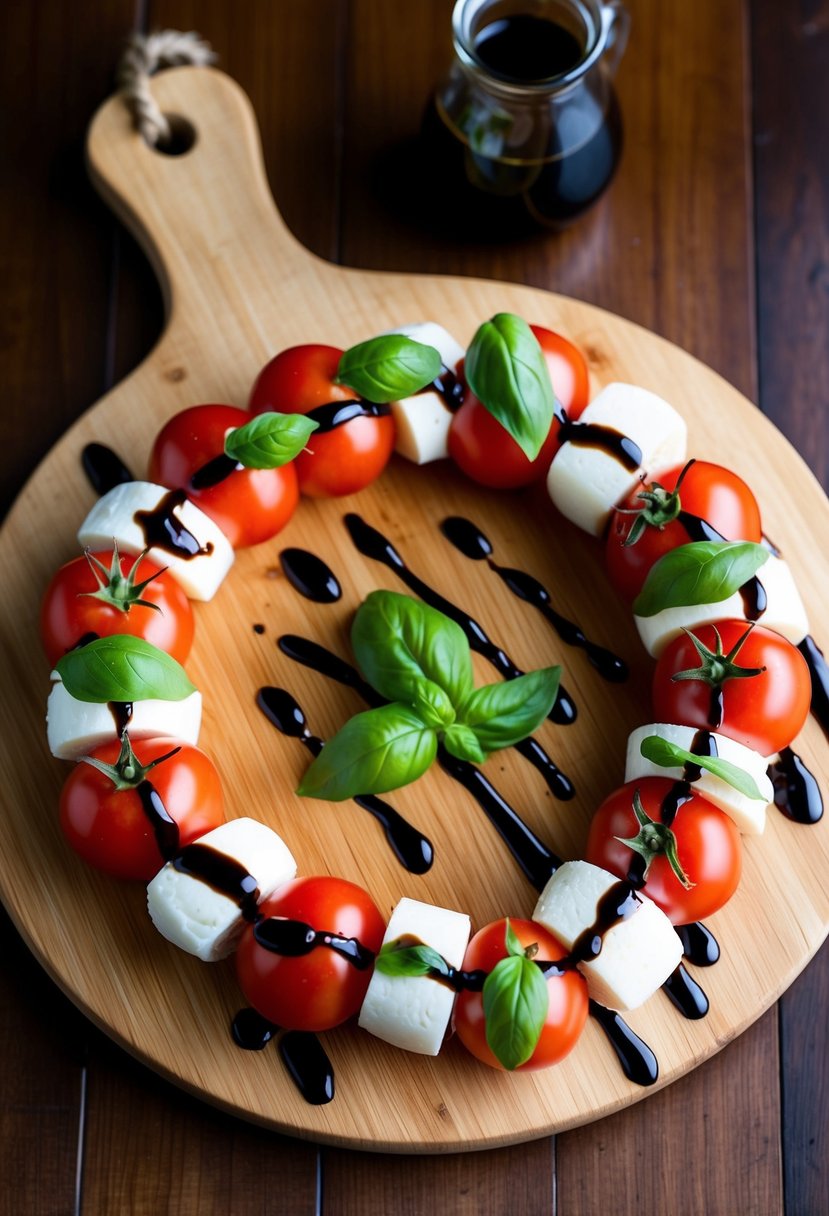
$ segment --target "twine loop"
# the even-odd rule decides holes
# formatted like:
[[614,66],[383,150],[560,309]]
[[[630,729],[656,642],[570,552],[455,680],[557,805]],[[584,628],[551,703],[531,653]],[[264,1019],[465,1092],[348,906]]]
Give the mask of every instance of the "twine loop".
[[169,122],[153,97],[150,88],[150,77],[161,68],[186,65],[207,66],[217,58],[209,43],[192,31],[161,30],[148,35],[134,34],[130,37],[117,69],[116,76],[117,86],[132,114],[135,125],[147,142],[154,146],[170,142],[173,133]]

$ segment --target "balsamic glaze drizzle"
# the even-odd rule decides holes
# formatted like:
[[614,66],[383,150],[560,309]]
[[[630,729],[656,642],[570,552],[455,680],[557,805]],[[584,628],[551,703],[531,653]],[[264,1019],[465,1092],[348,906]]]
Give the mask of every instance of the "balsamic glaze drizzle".
[[323,604],[333,603],[341,599],[342,591],[339,582],[325,562],[314,554],[300,548],[288,548],[280,552],[279,558],[281,567],[287,579],[298,593],[311,601]]
[[709,1009],[709,1001],[703,989],[688,973],[681,962],[662,987],[674,1005],[685,1018],[692,1020],[697,1020],[705,1017]]
[[178,825],[168,812],[160,795],[150,781],[145,779],[137,785],[136,791],[145,814],[152,827],[159,850],[165,861],[174,858],[180,850],[180,834]]
[[465,395],[465,387],[463,383],[452,370],[442,365],[440,373],[431,384],[420,392],[425,392],[431,390],[436,391],[442,398],[446,407],[455,413],[463,402]]
[[278,1042],[279,1053],[288,1072],[303,1098],[311,1105],[323,1105],[329,1103],[335,1096],[335,1081],[333,1067],[317,1036],[310,1032],[292,1030],[283,1033]]
[[591,664],[606,680],[616,683],[625,682],[629,673],[626,663],[609,650],[590,641],[578,625],[557,612],[552,606],[550,594],[540,582],[526,572],[498,565],[492,558],[492,546],[485,534],[473,523],[467,519],[455,516],[445,519],[440,525],[441,532],[455,547],[472,560],[486,560],[490,568],[496,573],[515,596],[537,608],[565,643],[582,649]]
[[93,489],[100,497],[119,485],[134,481],[133,475],[116,453],[104,445],[97,443],[90,443],[82,449],[81,460],[83,469]]
[[[374,795],[356,795],[353,800],[380,823],[388,843],[401,865],[411,873],[422,874],[431,868],[434,852],[431,842],[390,805]],[[281,733],[298,739],[312,755],[317,756],[322,751],[323,741],[308,730],[304,712],[292,696],[285,690],[265,686],[257,693],[257,705],[268,719]]]
[[231,1024],[231,1032],[235,1043],[242,1049],[254,1051],[263,1050],[279,1028],[263,1017],[253,1008],[248,1007],[240,1010],[235,1015]]
[[234,472],[245,468],[238,461],[222,452],[194,472],[190,479],[190,487],[197,491],[211,488],[225,480]]
[[774,788],[774,801],[779,810],[789,819],[802,825],[813,825],[822,818],[824,808],[821,794],[815,777],[797,754],[788,746],[781,750],[778,760],[769,766],[767,772]]
[[356,398],[348,400],[329,402],[308,411],[306,416],[319,424],[313,435],[324,434],[358,417],[382,417],[390,414],[390,406],[386,404],[377,404]]
[[807,635],[799,645],[798,648],[805,659],[809,668],[812,688],[811,711],[821,726],[825,734],[829,737],[829,665],[823,653],[811,635]]
[[692,922],[687,924],[674,926],[676,931],[682,943],[684,956],[694,965],[698,967],[705,967],[713,965],[717,962],[720,956],[720,949],[717,940],[707,927],[699,922]]
[[129,727],[133,714],[133,702],[109,701],[107,705],[112,715],[114,721],[116,736],[120,739],[124,732]]
[[155,507],[149,510],[135,512],[133,519],[142,530],[147,548],[156,548],[170,553],[183,560],[191,560],[197,557],[210,554],[214,549],[211,541],[204,546],[200,546],[197,540],[175,513],[175,509],[188,501],[184,490],[176,489],[168,492]]
[[174,868],[203,882],[235,902],[240,909],[245,920],[253,923],[257,914],[257,906],[260,892],[255,879],[237,860],[203,843],[196,842],[187,845],[171,860]]
[[572,421],[564,415],[559,431],[559,439],[561,443],[570,442],[578,446],[598,448],[615,458],[626,469],[634,473],[642,465],[643,457],[642,451],[632,439],[608,426]]
[[[425,602],[456,622],[464,632],[472,650],[482,655],[507,679],[513,679],[523,673],[503,650],[492,641],[479,623],[456,605],[444,597],[412,572],[391,542],[376,529],[369,525],[357,514],[350,513],[345,516],[344,521],[352,541],[361,554],[388,567]],[[557,699],[549,715],[550,719],[559,724],[570,724],[575,721],[577,714],[576,705],[561,685]]]
[[373,965],[375,954],[356,938],[347,938],[330,931],[317,931],[306,923],[288,918],[266,917],[257,921],[253,930],[254,937],[258,944],[270,952],[287,957],[300,957],[311,953],[314,949],[323,948],[330,949],[358,970],[366,970]]
[[618,1058],[625,1076],[634,1083],[644,1087],[652,1086],[657,1080],[659,1073],[658,1060],[649,1046],[637,1036],[619,1014],[600,1005],[592,999],[589,1002],[589,1012],[599,1024],[606,1035]]

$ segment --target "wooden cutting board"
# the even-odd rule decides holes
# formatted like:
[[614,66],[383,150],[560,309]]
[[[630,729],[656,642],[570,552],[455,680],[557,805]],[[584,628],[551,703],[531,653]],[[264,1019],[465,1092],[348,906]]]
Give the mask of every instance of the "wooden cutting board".
[[[169,318],[164,336],[143,364],[69,430],[25,486],[0,535],[5,584],[0,599],[4,676],[0,697],[4,845],[0,859],[0,894],[23,936],[53,978],[92,1020],[141,1060],[193,1093],[244,1117],[300,1136],[372,1150],[449,1151],[525,1140],[601,1117],[652,1092],[626,1081],[602,1032],[592,1020],[569,1060],[548,1072],[508,1077],[479,1065],[453,1040],[435,1061],[397,1052],[351,1026],[323,1036],[336,1073],[337,1097],[326,1107],[311,1107],[296,1093],[274,1049],[244,1053],[231,1042],[228,1023],[242,1003],[231,961],[207,967],[158,937],[145,913],[143,889],[101,876],[79,862],[63,843],[57,821],[57,797],[68,768],[48,755],[43,724],[49,673],[37,639],[36,604],[55,567],[76,554],[75,531],[94,499],[79,465],[82,446],[93,440],[113,446],[140,476],[158,425],[182,407],[208,401],[245,404],[254,375],[271,354],[291,344],[319,340],[344,347],[394,325],[435,318],[466,344],[482,319],[505,309],[566,334],[588,354],[595,389],[612,380],[634,381],[667,397],[689,422],[689,453],[726,462],[754,486],[768,533],[783,550],[798,580],[817,639],[829,644],[829,505],[803,461],[758,411],[718,376],[670,344],[608,313],[539,290],[479,280],[361,272],[330,266],[299,247],[276,213],[265,179],[254,116],[240,88],[218,71],[182,68],[153,82],[163,110],[189,119],[198,137],[187,155],[167,157],[145,146],[117,98],[105,103],[89,130],[88,155],[94,182],[145,246],[164,286]],[[623,779],[625,739],[632,728],[649,720],[650,662],[627,614],[606,585],[599,546],[558,518],[541,489],[515,494],[485,493],[443,465],[417,469],[397,459],[379,481],[354,499],[305,502],[283,534],[268,544],[242,553],[213,603],[196,606],[197,638],[187,669],[206,699],[201,745],[215,760],[225,782],[229,815],[256,815],[284,835],[305,874],[330,872],[363,883],[386,914],[403,894],[468,911],[477,927],[500,915],[530,915],[536,895],[471,797],[438,769],[388,799],[434,841],[436,861],[428,875],[412,877],[394,860],[376,824],[355,805],[300,801],[292,792],[308,758],[296,742],[278,735],[256,708],[255,693],[264,683],[284,686],[301,701],[313,732],[328,736],[360,705],[355,695],[294,664],[275,647],[281,633],[305,634],[348,657],[348,627],[359,601],[374,587],[401,588],[390,571],[356,554],[342,521],[353,510],[389,536],[418,575],[473,613],[521,667],[560,662],[580,715],[572,727],[544,724],[538,736],[577,788],[573,802],[555,801],[539,775],[511,751],[492,758],[485,770],[539,836],[564,857],[579,857],[592,809]],[[818,948],[829,926],[829,824],[798,827],[771,810],[765,837],[744,841],[744,878],[736,897],[710,923],[724,950],[717,966],[697,974],[712,1002],[704,1021],[684,1021],[661,993],[626,1019],[660,1059],[660,1086],[687,1072],[738,1034],[778,997]],[[563,645],[533,608],[514,599],[485,565],[468,562],[442,538],[437,525],[449,514],[467,515],[488,533],[498,560],[530,571],[550,589],[556,607],[630,662],[631,678],[622,686],[607,685],[579,653]],[[343,599],[331,607],[300,599],[279,571],[279,551],[290,545],[321,555],[343,582]],[[811,719],[796,748],[829,791],[829,748]]]

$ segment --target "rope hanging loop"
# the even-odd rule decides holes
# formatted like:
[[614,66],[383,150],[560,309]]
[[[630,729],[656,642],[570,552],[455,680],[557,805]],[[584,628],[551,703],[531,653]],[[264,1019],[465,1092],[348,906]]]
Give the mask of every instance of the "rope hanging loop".
[[150,77],[161,68],[187,65],[206,66],[216,61],[216,55],[208,42],[192,31],[160,30],[147,35],[133,34],[130,38],[117,68],[116,77],[117,86],[132,114],[135,125],[145,140],[152,146],[163,145],[172,139],[171,125],[153,97],[150,87]]

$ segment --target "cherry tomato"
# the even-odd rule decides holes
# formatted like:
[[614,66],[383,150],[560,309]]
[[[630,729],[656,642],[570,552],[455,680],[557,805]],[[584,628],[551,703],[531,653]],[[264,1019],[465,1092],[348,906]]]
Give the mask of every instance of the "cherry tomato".
[[[301,492],[312,497],[341,496],[359,491],[377,478],[386,466],[394,448],[395,430],[392,416],[356,417],[326,432],[311,434],[307,449],[294,462]],[[261,371],[253,387],[248,407],[255,415],[268,411],[305,414],[326,403],[356,400],[357,394],[347,387],[333,382],[343,350],[320,344],[306,344],[286,349],[272,359]]]
[[149,480],[165,486],[185,489],[188,495],[221,529],[235,548],[250,546],[271,538],[283,528],[291,517],[298,503],[297,477],[293,461],[275,469],[234,468],[214,484],[195,488],[191,480],[195,474],[223,453],[226,432],[250,422],[250,414],[228,405],[197,405],[174,415],[164,426],[157,437],[150,456]]
[[[710,651],[716,654],[718,634],[725,657],[745,638],[733,660],[738,669],[766,669],[755,675],[727,678],[719,686],[700,679],[674,680],[676,673],[701,668],[702,660],[689,635],[684,633],[667,646],[657,662],[653,680],[653,702],[657,721],[713,729],[767,756],[775,754],[790,744],[802,728],[809,713],[811,700],[811,679],[807,663],[796,647],[780,635],[759,625],[751,629],[745,621],[727,620],[693,630],[693,636]],[[719,704],[718,687],[721,691],[721,709]]]
[[385,929],[384,920],[367,891],[341,878],[322,876],[297,878],[285,884],[259,906],[263,920],[247,928],[237,951],[237,976],[247,1001],[265,1018],[281,1028],[318,1031],[335,1027],[356,1013],[361,1005],[373,971],[371,965],[360,967],[326,944],[315,944],[309,951],[296,954],[278,953],[257,941],[256,927],[267,924],[267,918],[279,918],[301,923],[312,931],[355,940],[374,955],[379,951]]
[[[696,540],[712,538],[691,533],[679,517],[665,523],[646,523],[635,543],[626,545],[630,532],[643,509],[652,504],[641,496],[654,493],[662,501],[673,495],[680,477],[679,500],[682,512],[705,521],[726,540],[742,540],[760,543],[762,532],[759,508],[751,490],[737,475],[719,465],[698,460],[685,465],[678,465],[658,474],[653,480],[635,488],[613,513],[606,543],[606,561],[610,580],[623,597],[631,601],[637,596],[651,567],[663,554],[676,547]],[[658,521],[661,505],[654,504]],[[665,491],[664,495],[654,488],[657,484]]]
[[[221,779],[209,757],[197,748],[166,737],[135,742],[134,755],[144,767],[177,748],[177,752],[148,770],[145,781],[134,788],[118,790],[110,777],[81,760],[69,774],[60,796],[60,823],[70,846],[89,864],[118,878],[149,881],[165,863],[152,820],[153,802],[149,783],[169,816],[178,824],[178,842],[172,832],[167,856],[225,821]],[[98,747],[91,754],[95,760],[116,767],[121,745],[114,740]]]
[[[660,907],[674,924],[684,924],[710,916],[727,902],[736,889],[741,875],[742,849],[739,831],[731,819],[702,796],[693,793],[690,800],[680,806],[671,825],[675,837],[678,860],[692,886],[686,890],[663,853],[654,858],[648,870],[644,893]],[[637,837],[639,827],[633,807],[634,793],[638,790],[645,811],[649,818],[659,824],[663,802],[677,786],[670,778],[648,777],[627,783],[608,797],[595,812],[589,831],[585,859],[623,878],[627,877],[630,868],[637,855],[617,837],[628,839]]]
[[[40,609],[40,636],[48,659],[51,665],[90,634],[100,637],[123,634],[140,637],[167,652],[183,664],[189,653],[194,635],[194,619],[189,599],[174,579],[148,560],[141,559],[136,569],[136,557],[128,555],[119,556],[117,565],[113,566],[112,551],[77,557],[58,570],[47,587]],[[137,585],[152,579],[140,592],[140,598],[157,608],[130,601],[129,583],[132,578]],[[91,594],[99,591],[102,583],[106,585],[115,601],[130,604],[125,609]],[[108,572],[117,571],[114,579],[107,578],[95,564],[96,561]]]
[[[547,978],[548,1006],[547,1017],[533,1055],[514,1071],[531,1071],[548,1067],[560,1061],[570,1052],[581,1034],[588,1012],[588,998],[586,980],[576,970],[568,970],[565,974]],[[503,1067],[487,1043],[482,993],[462,990],[457,999],[453,1016],[454,1028],[466,1048],[482,1062],[499,1069]],[[485,970],[488,974],[507,953],[505,943],[506,921],[502,919],[491,923],[476,933],[469,943],[463,962],[463,970]],[[538,944],[537,960],[554,960],[563,958],[567,953],[563,945],[543,927],[529,920],[510,918],[509,924],[524,948]]]
[[[468,388],[462,404],[453,417],[449,435],[449,455],[467,476],[479,483],[494,488],[517,488],[542,479],[546,474],[558,446],[558,422],[554,421],[538,456],[533,462],[529,461],[515,441]],[[541,347],[549,370],[554,391],[558,400],[570,419],[576,420],[589,401],[589,377],[587,365],[580,351],[564,337],[538,326],[530,326]]]

